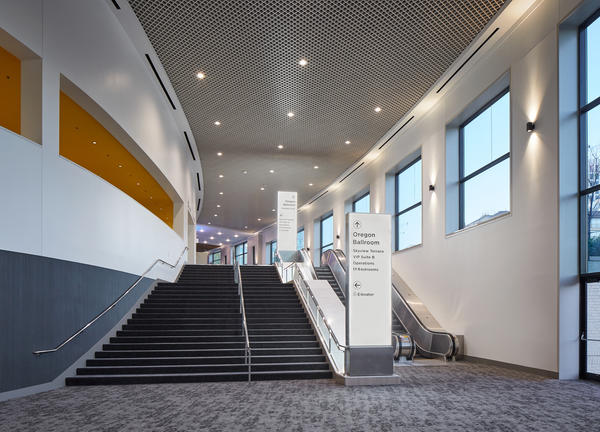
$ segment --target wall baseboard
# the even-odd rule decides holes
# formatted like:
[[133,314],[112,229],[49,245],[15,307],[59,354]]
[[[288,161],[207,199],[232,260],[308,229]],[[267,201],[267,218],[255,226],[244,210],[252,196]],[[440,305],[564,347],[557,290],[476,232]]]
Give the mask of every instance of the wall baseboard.
[[488,365],[501,367],[517,371],[529,373],[546,377],[549,378],[556,379],[560,378],[558,372],[551,371],[529,367],[510,363],[493,360],[477,357],[466,355],[464,355],[464,360],[470,362]]

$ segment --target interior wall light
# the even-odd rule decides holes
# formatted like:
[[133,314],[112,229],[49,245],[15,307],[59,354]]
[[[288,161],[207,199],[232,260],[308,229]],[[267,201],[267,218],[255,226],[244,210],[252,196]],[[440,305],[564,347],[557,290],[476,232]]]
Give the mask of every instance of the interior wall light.
[[431,184],[429,186],[429,191],[433,192],[434,190],[435,192],[435,185]]
[[527,122],[526,127],[526,129],[528,133],[532,133],[535,129],[535,123],[531,122]]

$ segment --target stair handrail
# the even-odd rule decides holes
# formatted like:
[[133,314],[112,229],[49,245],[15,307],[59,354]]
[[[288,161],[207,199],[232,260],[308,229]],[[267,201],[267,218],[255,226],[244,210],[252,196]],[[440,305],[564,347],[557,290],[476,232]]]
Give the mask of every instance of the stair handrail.
[[251,349],[248,330],[245,306],[245,302],[243,290],[243,285],[241,273],[240,264],[236,259],[234,269],[234,279],[238,286],[238,292],[240,299],[240,311],[242,315],[242,330],[245,336],[245,362],[248,366],[248,381],[251,382]]
[[[309,312],[309,316],[312,321],[323,344],[327,348],[326,352],[330,362],[336,370],[337,375],[345,375],[344,370],[335,360],[331,352],[331,341],[332,339],[339,351],[344,352],[344,357],[347,346],[340,343],[329,323],[325,315],[304,276],[297,262],[293,262],[284,267],[284,262],[277,251],[275,264],[284,283],[289,281],[283,280],[285,272],[290,267],[294,269],[294,274],[298,276],[306,291],[309,295],[313,302],[318,315],[325,326],[330,336],[329,343],[325,340],[321,334],[321,327],[316,317],[313,316],[313,312],[305,300],[304,295],[301,290],[299,290],[302,295],[300,297]],[[299,283],[294,276],[292,279],[296,288]]]
[[164,264],[172,268],[176,268],[179,262],[189,248],[185,246],[174,265],[168,262],[159,258],[156,259],[151,266],[140,275],[137,280],[110,305],[97,315],[90,321],[64,341],[52,349],[33,351],[33,354],[38,356],[44,354],[57,352],[83,332],[110,310],[143,280],[146,275],[153,269],[155,265],[159,263]]

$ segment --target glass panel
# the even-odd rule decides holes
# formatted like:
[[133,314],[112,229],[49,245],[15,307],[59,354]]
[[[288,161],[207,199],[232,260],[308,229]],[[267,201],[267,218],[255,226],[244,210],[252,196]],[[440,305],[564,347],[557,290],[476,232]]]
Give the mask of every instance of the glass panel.
[[333,215],[321,220],[321,248],[325,245],[332,244],[333,242]]
[[467,176],[477,170],[501,156],[509,152],[510,146],[510,98],[509,93],[507,93],[466,125],[462,128],[463,140],[463,177]]
[[600,97],[600,19],[596,19],[585,31],[586,43],[586,58],[585,77],[586,89],[584,97],[584,105]]
[[353,212],[362,213],[370,213],[370,194],[366,194],[361,198],[353,203]]
[[591,187],[600,184],[600,106],[598,106],[583,115],[581,128],[582,134],[582,145],[587,146],[586,183],[585,188]]
[[398,251],[421,243],[422,206],[419,206],[411,210],[398,216],[397,217],[397,239]]
[[510,210],[510,159],[507,159],[469,180],[463,184],[464,191],[463,196],[464,227],[482,222]]
[[586,344],[587,348],[586,363],[586,372],[600,375],[600,282],[586,283],[586,296],[587,300],[586,305],[587,310],[586,329],[586,336],[588,340]]
[[582,252],[583,256],[582,258],[586,264],[586,272],[600,272],[600,191],[597,191],[582,197],[585,208],[582,214],[585,214],[585,218],[582,222],[581,226],[585,234],[586,246]]
[[421,175],[422,163],[420,159],[417,162],[398,174],[396,178],[397,204],[397,211],[399,212],[421,201]]
[[300,249],[304,248],[304,231],[303,229],[297,232],[297,250],[302,250]]

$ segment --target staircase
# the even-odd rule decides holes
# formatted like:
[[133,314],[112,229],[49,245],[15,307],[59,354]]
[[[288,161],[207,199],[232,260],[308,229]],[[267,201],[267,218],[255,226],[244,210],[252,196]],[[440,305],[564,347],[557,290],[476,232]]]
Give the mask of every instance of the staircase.
[[318,280],[324,280],[328,281],[331,286],[338,297],[343,304],[346,305],[346,300],[343,292],[339,286],[331,270],[328,266],[324,266],[320,267],[315,267],[315,272]]
[[[255,363],[264,363],[278,361],[277,365],[271,365],[278,368],[278,379],[332,378],[329,366],[298,298],[293,283],[283,284],[274,266],[241,266],[241,272],[252,355],[252,367],[254,371]],[[252,379],[265,379],[260,376],[253,375]]]
[[[176,283],[159,283],[122,328],[93,358],[86,361],[86,367],[77,369],[77,375],[66,379],[66,385],[130,384],[229,381],[244,381],[248,379],[248,366],[245,362],[245,338],[242,331],[242,318],[237,284],[234,283],[233,266],[217,265],[186,265]],[[298,314],[282,317],[273,305],[279,305],[279,296],[261,292],[269,286],[248,295],[255,308],[252,313],[254,322],[261,323],[255,331],[250,331],[252,350],[252,380],[307,378],[319,378],[331,376],[327,364],[291,286],[291,292],[307,325],[303,326]],[[311,347],[297,344],[306,344],[313,340]],[[248,303],[246,308],[249,319]]]

